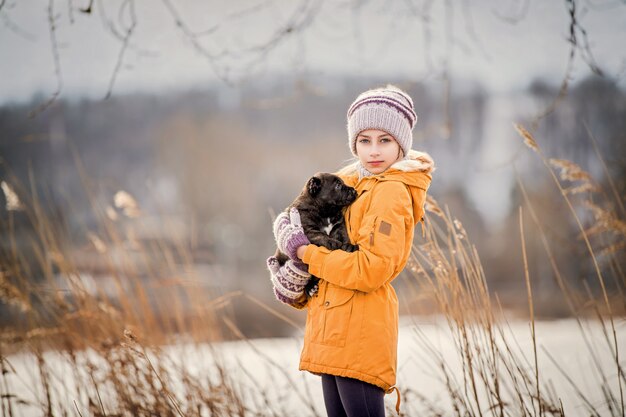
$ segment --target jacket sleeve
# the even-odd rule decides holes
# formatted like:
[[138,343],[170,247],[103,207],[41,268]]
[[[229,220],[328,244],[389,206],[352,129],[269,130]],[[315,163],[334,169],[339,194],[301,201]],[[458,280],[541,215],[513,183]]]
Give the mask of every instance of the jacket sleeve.
[[411,196],[403,183],[392,181],[379,183],[372,191],[372,203],[363,217],[358,234],[358,240],[359,250],[351,253],[340,250],[331,251],[326,248],[313,245],[308,246],[302,260],[308,264],[310,273],[335,285],[349,289],[367,292],[372,292],[396,276],[400,271],[400,264],[406,257],[405,252],[411,248],[406,239],[412,239],[414,222]]

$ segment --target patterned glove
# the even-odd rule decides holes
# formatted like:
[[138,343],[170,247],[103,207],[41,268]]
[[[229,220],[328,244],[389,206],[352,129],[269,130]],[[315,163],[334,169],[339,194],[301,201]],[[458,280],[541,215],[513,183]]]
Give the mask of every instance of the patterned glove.
[[275,296],[280,301],[284,303],[301,309],[306,303],[305,287],[311,276],[303,267],[307,266],[301,262],[296,262],[290,259],[281,267],[276,257],[272,256],[267,259],[267,265],[271,275],[271,279]]
[[278,216],[274,222],[273,229],[276,242],[278,249],[287,255],[291,260],[300,261],[296,253],[299,246],[311,244],[306,236],[302,227],[299,213],[297,209],[291,208],[288,214],[284,211]]

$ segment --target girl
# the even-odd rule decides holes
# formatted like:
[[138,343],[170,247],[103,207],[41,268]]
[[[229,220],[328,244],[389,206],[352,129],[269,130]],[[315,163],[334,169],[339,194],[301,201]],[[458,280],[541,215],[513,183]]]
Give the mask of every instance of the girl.
[[[307,314],[304,343],[299,368],[321,375],[325,406],[329,416],[384,416],[384,394],[395,388],[396,378],[398,327],[398,301],[391,282],[403,269],[410,255],[415,225],[422,219],[424,202],[434,166],[432,159],[427,154],[411,150],[413,128],[417,119],[411,98],[402,90],[390,85],[385,88],[369,90],[359,95],[347,112],[349,147],[357,160],[337,173],[346,183],[357,190],[359,198],[344,212],[350,240],[359,246],[359,250],[351,253],[340,250],[331,251],[308,243],[300,225],[297,211],[278,216],[273,226],[278,248],[292,258],[280,269],[272,258],[268,259],[276,296],[282,301],[299,308],[307,307]],[[316,293],[310,298],[303,292],[309,273],[321,278]]]

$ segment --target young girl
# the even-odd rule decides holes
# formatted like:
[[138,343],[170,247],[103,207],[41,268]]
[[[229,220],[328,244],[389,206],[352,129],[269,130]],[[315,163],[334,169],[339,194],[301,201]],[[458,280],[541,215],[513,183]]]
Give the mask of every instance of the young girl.
[[[411,150],[413,128],[417,119],[411,98],[402,90],[390,85],[385,88],[369,90],[358,96],[347,111],[349,147],[358,160],[338,172],[344,181],[357,190],[359,197],[344,213],[351,242],[359,245],[359,250],[351,253],[340,250],[333,251],[308,243],[300,225],[297,211],[279,215],[273,226],[278,247],[291,258],[281,269],[272,258],[268,259],[276,296],[282,301],[299,308],[307,307],[307,314],[304,343],[299,368],[321,375],[325,406],[329,416],[385,416],[383,396],[395,388],[396,378],[398,329],[398,301],[391,283],[404,267],[411,252],[415,225],[422,219],[424,202],[434,166],[432,159],[427,154]],[[310,273],[320,278],[317,291],[311,298],[302,292]]]

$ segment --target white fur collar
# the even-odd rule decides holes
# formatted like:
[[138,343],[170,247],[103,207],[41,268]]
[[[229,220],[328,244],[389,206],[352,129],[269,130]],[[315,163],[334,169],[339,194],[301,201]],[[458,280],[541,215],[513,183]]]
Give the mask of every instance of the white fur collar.
[[[398,161],[391,165],[388,169],[395,169],[406,172],[413,172],[418,171],[428,173],[432,173],[435,169],[434,161],[430,155],[424,152],[414,150],[410,150],[406,159]],[[347,176],[357,173],[358,160],[339,170],[338,174]]]

